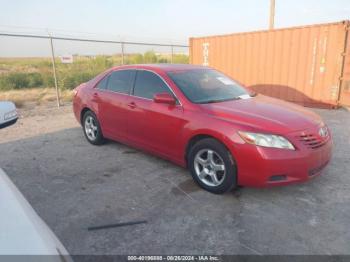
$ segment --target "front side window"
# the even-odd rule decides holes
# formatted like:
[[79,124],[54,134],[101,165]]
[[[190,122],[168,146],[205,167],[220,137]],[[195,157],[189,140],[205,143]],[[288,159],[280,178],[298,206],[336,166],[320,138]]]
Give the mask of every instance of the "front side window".
[[215,70],[211,69],[194,69],[192,70],[188,70],[168,72],[168,75],[181,90],[184,94],[191,102],[196,103],[212,103],[238,99],[243,95],[250,95],[245,88],[230,78],[223,74]]
[[107,87],[108,90],[116,92],[125,94],[129,94],[131,89],[132,84],[135,71],[131,70],[121,70],[119,71],[114,71],[109,77]]
[[148,71],[143,71],[141,70],[137,72],[136,80],[134,90],[134,95],[140,97],[144,98],[153,99],[154,95],[160,93],[167,93],[172,94],[168,87],[160,77],[153,73]]

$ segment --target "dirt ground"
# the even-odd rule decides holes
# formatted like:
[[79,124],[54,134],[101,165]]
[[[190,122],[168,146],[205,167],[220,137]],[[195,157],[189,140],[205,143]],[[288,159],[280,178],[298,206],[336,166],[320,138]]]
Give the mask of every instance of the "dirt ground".
[[[202,190],[195,184],[187,171],[168,162],[114,142],[98,147],[88,144],[68,104],[59,109],[53,105],[20,109],[21,117],[16,125],[0,131],[0,165],[14,182],[39,214],[58,236],[71,254],[258,254],[350,254],[350,118],[350,112],[343,110],[316,110],[331,128],[334,138],[334,158],[321,176],[305,184],[264,189],[245,188],[223,195],[215,195]],[[90,226],[146,219],[146,224],[92,231],[86,230]]]
[[63,130],[69,128],[78,127],[79,125],[73,116],[72,107],[70,103],[63,104],[58,110],[55,102],[50,103],[39,106],[35,103],[28,103],[22,108],[18,109],[20,117],[20,120],[16,124],[16,125],[0,131],[0,143],[21,139],[33,137],[38,135],[51,133],[56,131]]

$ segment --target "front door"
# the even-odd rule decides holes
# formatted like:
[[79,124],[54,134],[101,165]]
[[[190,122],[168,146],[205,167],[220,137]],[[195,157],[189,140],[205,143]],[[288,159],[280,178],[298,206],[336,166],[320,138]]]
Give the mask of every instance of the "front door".
[[129,139],[140,146],[158,153],[165,156],[174,157],[178,157],[180,146],[180,138],[185,122],[183,118],[183,109],[179,102],[175,105],[156,103],[153,100],[154,95],[158,93],[166,93],[173,94],[167,84],[157,75],[150,71],[142,70],[138,70],[136,76],[133,93],[130,97],[129,103],[128,132]]

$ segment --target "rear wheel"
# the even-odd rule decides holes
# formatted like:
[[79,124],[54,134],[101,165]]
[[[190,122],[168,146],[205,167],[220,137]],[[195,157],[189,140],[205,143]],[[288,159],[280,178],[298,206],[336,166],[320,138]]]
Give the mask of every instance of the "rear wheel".
[[228,191],[236,187],[236,165],[230,153],[227,148],[215,139],[208,138],[198,141],[190,150],[188,160],[190,172],[195,181],[203,188],[213,193],[220,194]]
[[83,126],[84,134],[86,138],[91,144],[96,145],[100,145],[104,143],[104,139],[101,130],[100,125],[95,114],[91,111],[87,111],[84,115],[83,117],[83,121],[82,126]]

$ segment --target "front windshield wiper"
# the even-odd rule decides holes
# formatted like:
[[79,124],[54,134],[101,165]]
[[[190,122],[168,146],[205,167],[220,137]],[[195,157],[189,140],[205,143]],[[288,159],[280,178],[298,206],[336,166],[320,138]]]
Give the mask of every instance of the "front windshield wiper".
[[238,96],[238,97],[231,98],[227,99],[217,99],[207,100],[198,102],[196,103],[203,104],[216,103],[228,101],[233,100],[238,100],[242,98]]

